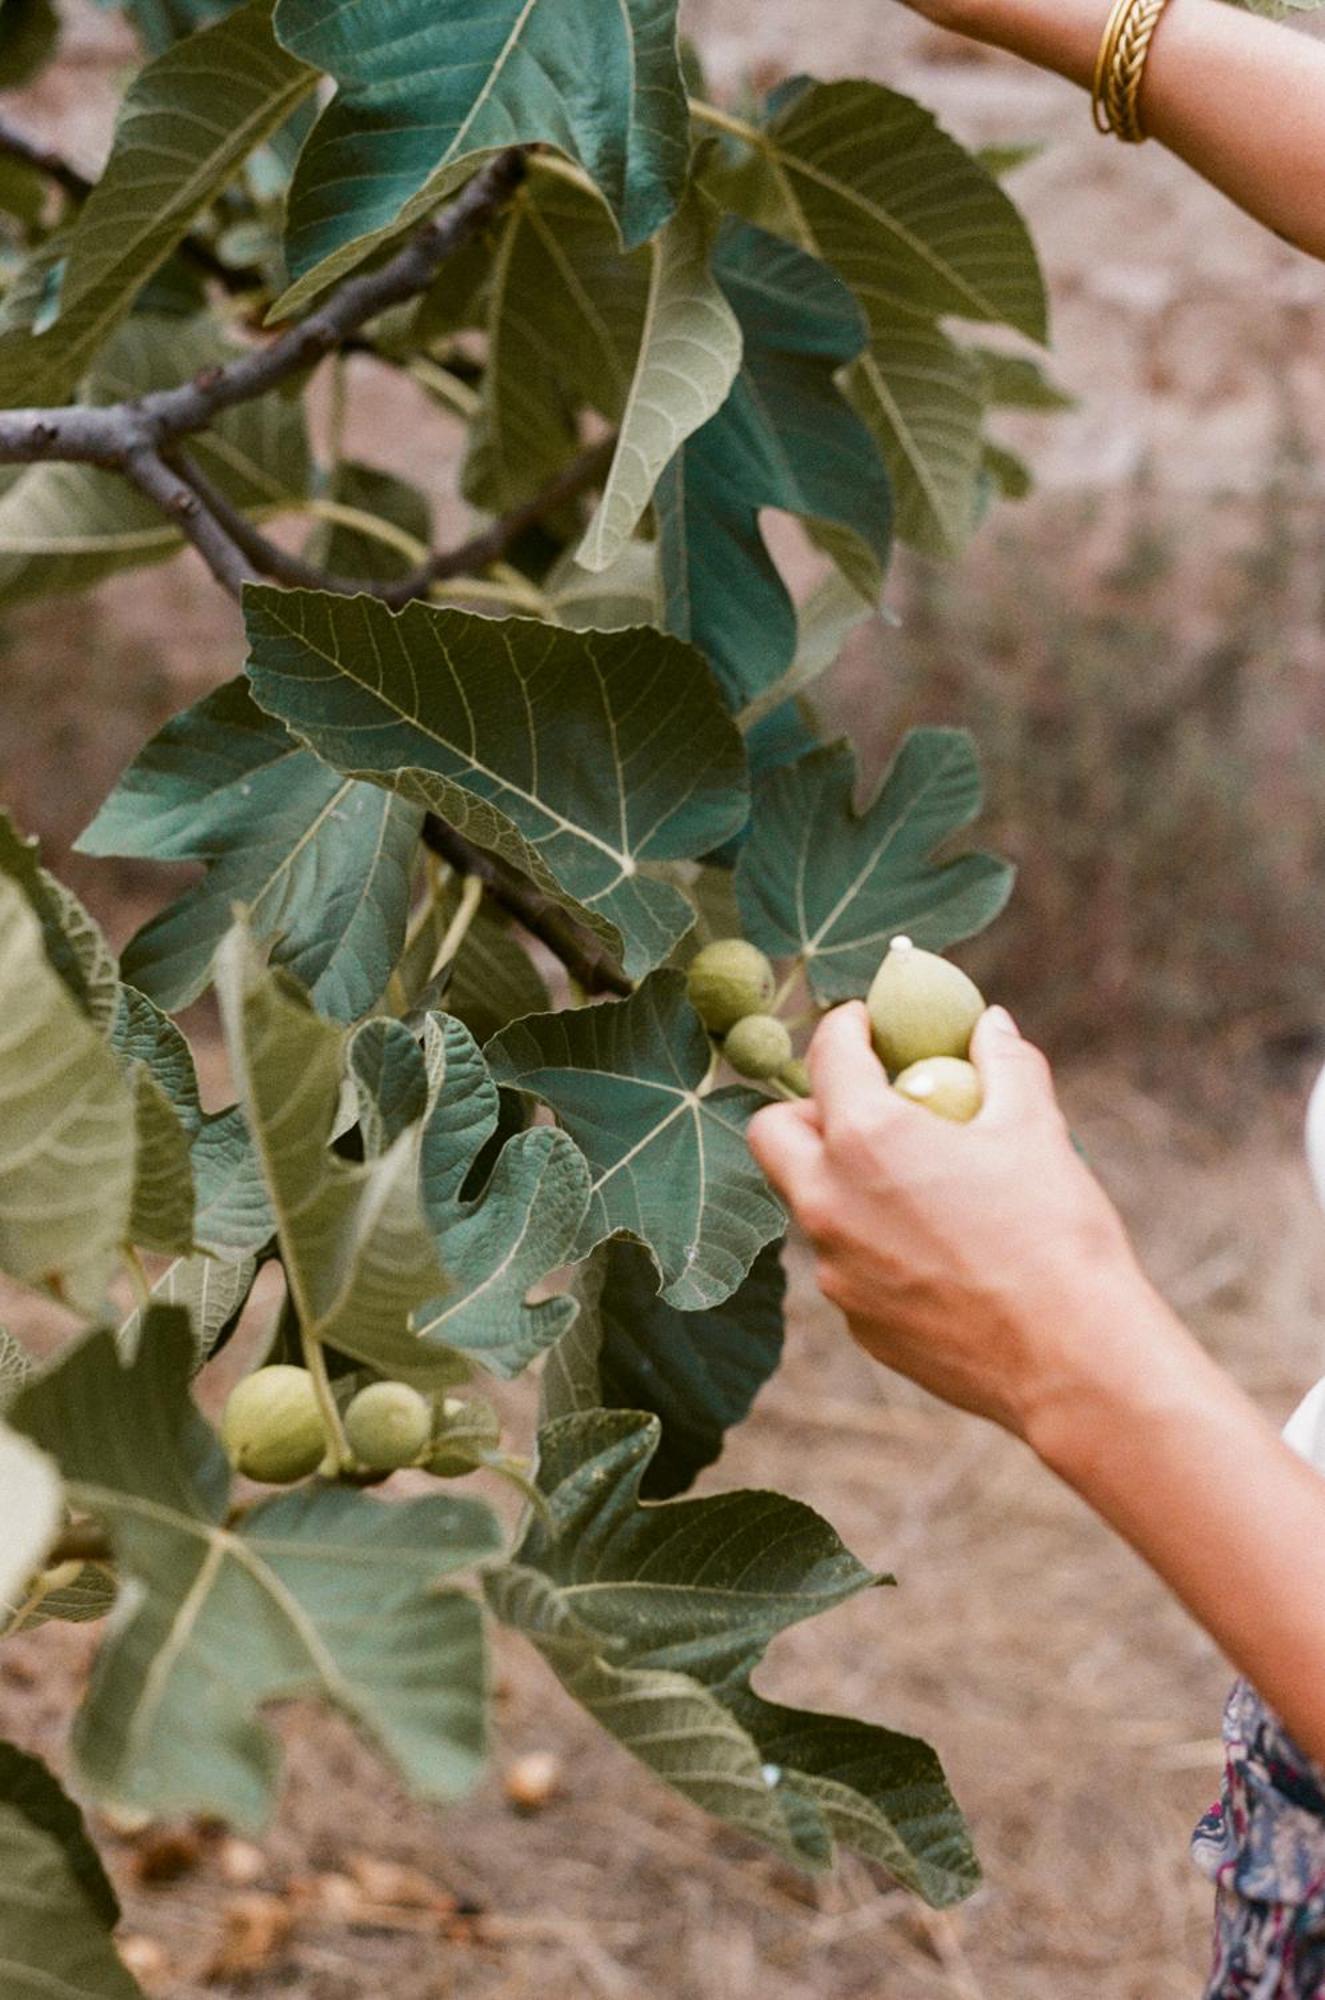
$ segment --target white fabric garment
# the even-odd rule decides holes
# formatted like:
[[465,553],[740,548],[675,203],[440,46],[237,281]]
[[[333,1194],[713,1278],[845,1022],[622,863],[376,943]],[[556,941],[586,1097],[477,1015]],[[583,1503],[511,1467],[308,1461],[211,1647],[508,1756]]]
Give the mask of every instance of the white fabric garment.
[[[1325,1472],[1325,1379],[1312,1389],[1289,1421],[1284,1433],[1285,1440],[1320,1471]],[[1325,1069],[1321,1070],[1309,1101],[1306,1122],[1306,1146],[1308,1165],[1318,1200],[1325,1209]]]

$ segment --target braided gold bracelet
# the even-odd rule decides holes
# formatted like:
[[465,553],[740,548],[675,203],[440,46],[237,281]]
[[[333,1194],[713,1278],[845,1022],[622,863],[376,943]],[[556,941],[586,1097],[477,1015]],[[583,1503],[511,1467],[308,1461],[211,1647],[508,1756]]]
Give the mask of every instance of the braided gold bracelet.
[[1095,68],[1092,91],[1092,113],[1097,130],[1106,135],[1111,133],[1127,143],[1140,144],[1148,136],[1142,122],[1139,102],[1152,40],[1169,0],[1116,0],[1105,27]]

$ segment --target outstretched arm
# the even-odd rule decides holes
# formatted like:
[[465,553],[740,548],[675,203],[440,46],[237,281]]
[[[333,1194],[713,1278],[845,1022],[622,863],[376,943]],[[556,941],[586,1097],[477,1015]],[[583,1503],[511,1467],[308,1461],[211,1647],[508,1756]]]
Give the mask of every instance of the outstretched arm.
[[872,1051],[864,1007],[852,1004],[825,1017],[810,1051],[814,1098],[761,1111],[750,1126],[750,1145],[815,1245],[819,1282],[868,1352],[948,1400],[1010,1428],[1135,1547],[1275,1709],[1304,1749],[1325,1766],[1325,1480],[1286,1447],[1242,1392],[1208,1357],[1143,1277],[1114,1209],[1072,1147],[1045,1062],[997,1008],[982,1019],[972,1051],[984,1078],[985,1104],[970,1125],[952,1125],[894,1093]]
[[[1147,130],[1258,220],[1307,252],[1325,259],[1325,45],[1273,22],[1240,12],[1221,0],[1170,0],[1153,41],[1140,104]],[[936,23],[1022,56],[1089,88],[1110,0],[906,0],[919,12]]]

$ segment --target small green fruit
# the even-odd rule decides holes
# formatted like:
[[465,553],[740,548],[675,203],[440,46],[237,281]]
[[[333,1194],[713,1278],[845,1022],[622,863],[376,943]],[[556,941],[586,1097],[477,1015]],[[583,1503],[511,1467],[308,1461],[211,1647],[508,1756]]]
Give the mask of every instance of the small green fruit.
[[347,1440],[357,1460],[370,1470],[392,1471],[417,1462],[429,1441],[432,1428],[432,1409],[427,1399],[411,1386],[399,1382],[383,1381],[368,1385],[353,1398],[345,1412],[344,1425]]
[[973,1065],[963,1059],[948,1057],[930,1057],[911,1065],[896,1078],[894,1088],[900,1093],[933,1113],[955,1122],[969,1122],[981,1108],[982,1094],[979,1076]]
[[242,1474],[262,1483],[281,1485],[294,1483],[313,1473],[321,1463],[327,1444],[312,1378],[304,1368],[279,1363],[258,1370],[239,1382],[228,1398],[222,1418],[221,1437],[232,1465]]
[[812,1095],[812,1083],[808,1065],[804,1059],[794,1057],[784,1065],[777,1072],[777,1080],[798,1097],[806,1098]]
[[771,1004],[775,988],[775,973],[769,960],[759,949],[740,938],[723,939],[705,946],[691,962],[686,976],[689,999],[707,1028],[714,1034],[724,1034],[742,1017],[763,1012]]
[[731,1027],[723,1042],[723,1053],[728,1063],[743,1077],[764,1080],[775,1077],[792,1056],[792,1041],[786,1026],[775,1017],[762,1012],[744,1016]]
[[980,990],[959,968],[935,954],[915,947],[909,938],[896,937],[870,986],[867,1003],[876,1051],[889,1072],[902,1072],[915,1063],[931,1056],[966,1058],[974,1027],[986,1008]]

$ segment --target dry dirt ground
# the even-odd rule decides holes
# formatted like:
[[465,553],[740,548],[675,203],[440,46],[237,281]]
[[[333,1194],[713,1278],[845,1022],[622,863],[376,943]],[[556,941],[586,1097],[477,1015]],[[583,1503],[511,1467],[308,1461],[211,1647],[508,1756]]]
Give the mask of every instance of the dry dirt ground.
[[[1227,1669],[1139,1566],[1015,1445],[884,1378],[852,1351],[797,1267],[789,1362],[709,1483],[772,1483],[814,1502],[865,1560],[896,1572],[899,1582],[780,1642],[762,1680],[767,1692],[916,1729],[939,1744],[987,1865],[987,1886],[963,1910],[936,1920],[852,1863],[814,1884],[702,1821],[596,1734],[526,1651],[502,1652],[496,1773],[472,1805],[439,1817],[414,1810],[343,1726],[299,1710],[280,1717],[289,1775],[278,1821],[256,1849],[185,1829],[99,1828],[127,1901],[126,1930],[146,1991],[176,2000],[377,2000],[580,2000],[1192,2000],[1204,1966],[1207,1894],[1186,1863],[1186,1830],[1218,1779],[1217,1722]],[[1190,522],[1224,501],[1255,498],[1290,442],[1317,497],[1325,449],[1325,273],[1259,233],[1153,149],[1126,155],[1095,140],[1072,93],[924,30],[882,0],[690,0],[687,16],[720,88],[801,68],[876,75],[921,94],[964,138],[1048,141],[1015,184],[1044,244],[1055,296],[1058,370],[1081,406],[1053,425],[1021,424],[1045,495],[1005,524],[1029,564],[1065,493],[1092,498],[1106,521],[1139,473]],[[1072,1119],[1170,1297],[1276,1418],[1324,1364],[1325,1231],[1307,1194],[1295,1133],[1300,1077],[1216,1135],[1094,1061],[1066,1077]],[[9,620],[0,689],[0,790],[56,857],[118,768],[164,713],[234,668],[230,617],[188,561],[101,590],[91,607],[44,608]],[[0,1657],[0,1724],[59,1759],[71,1691],[87,1667],[89,1637],[65,1628],[15,1642]],[[114,20],[79,12],[75,64],[27,108],[34,122],[92,160],[103,142]],[[512,1756],[537,1747],[562,1759],[562,1792],[542,1814],[520,1818],[504,1800],[499,1775]],[[142,913],[141,875],[78,876],[118,936]],[[864,676],[886,661],[875,636],[838,710],[868,737],[875,716]],[[409,436],[399,411],[364,414],[374,456]],[[1089,597],[1101,549],[1093,537],[1063,578],[1064,592]],[[409,468],[448,499],[448,466]],[[1191,618],[1202,615],[1200,568],[1188,583]]]

